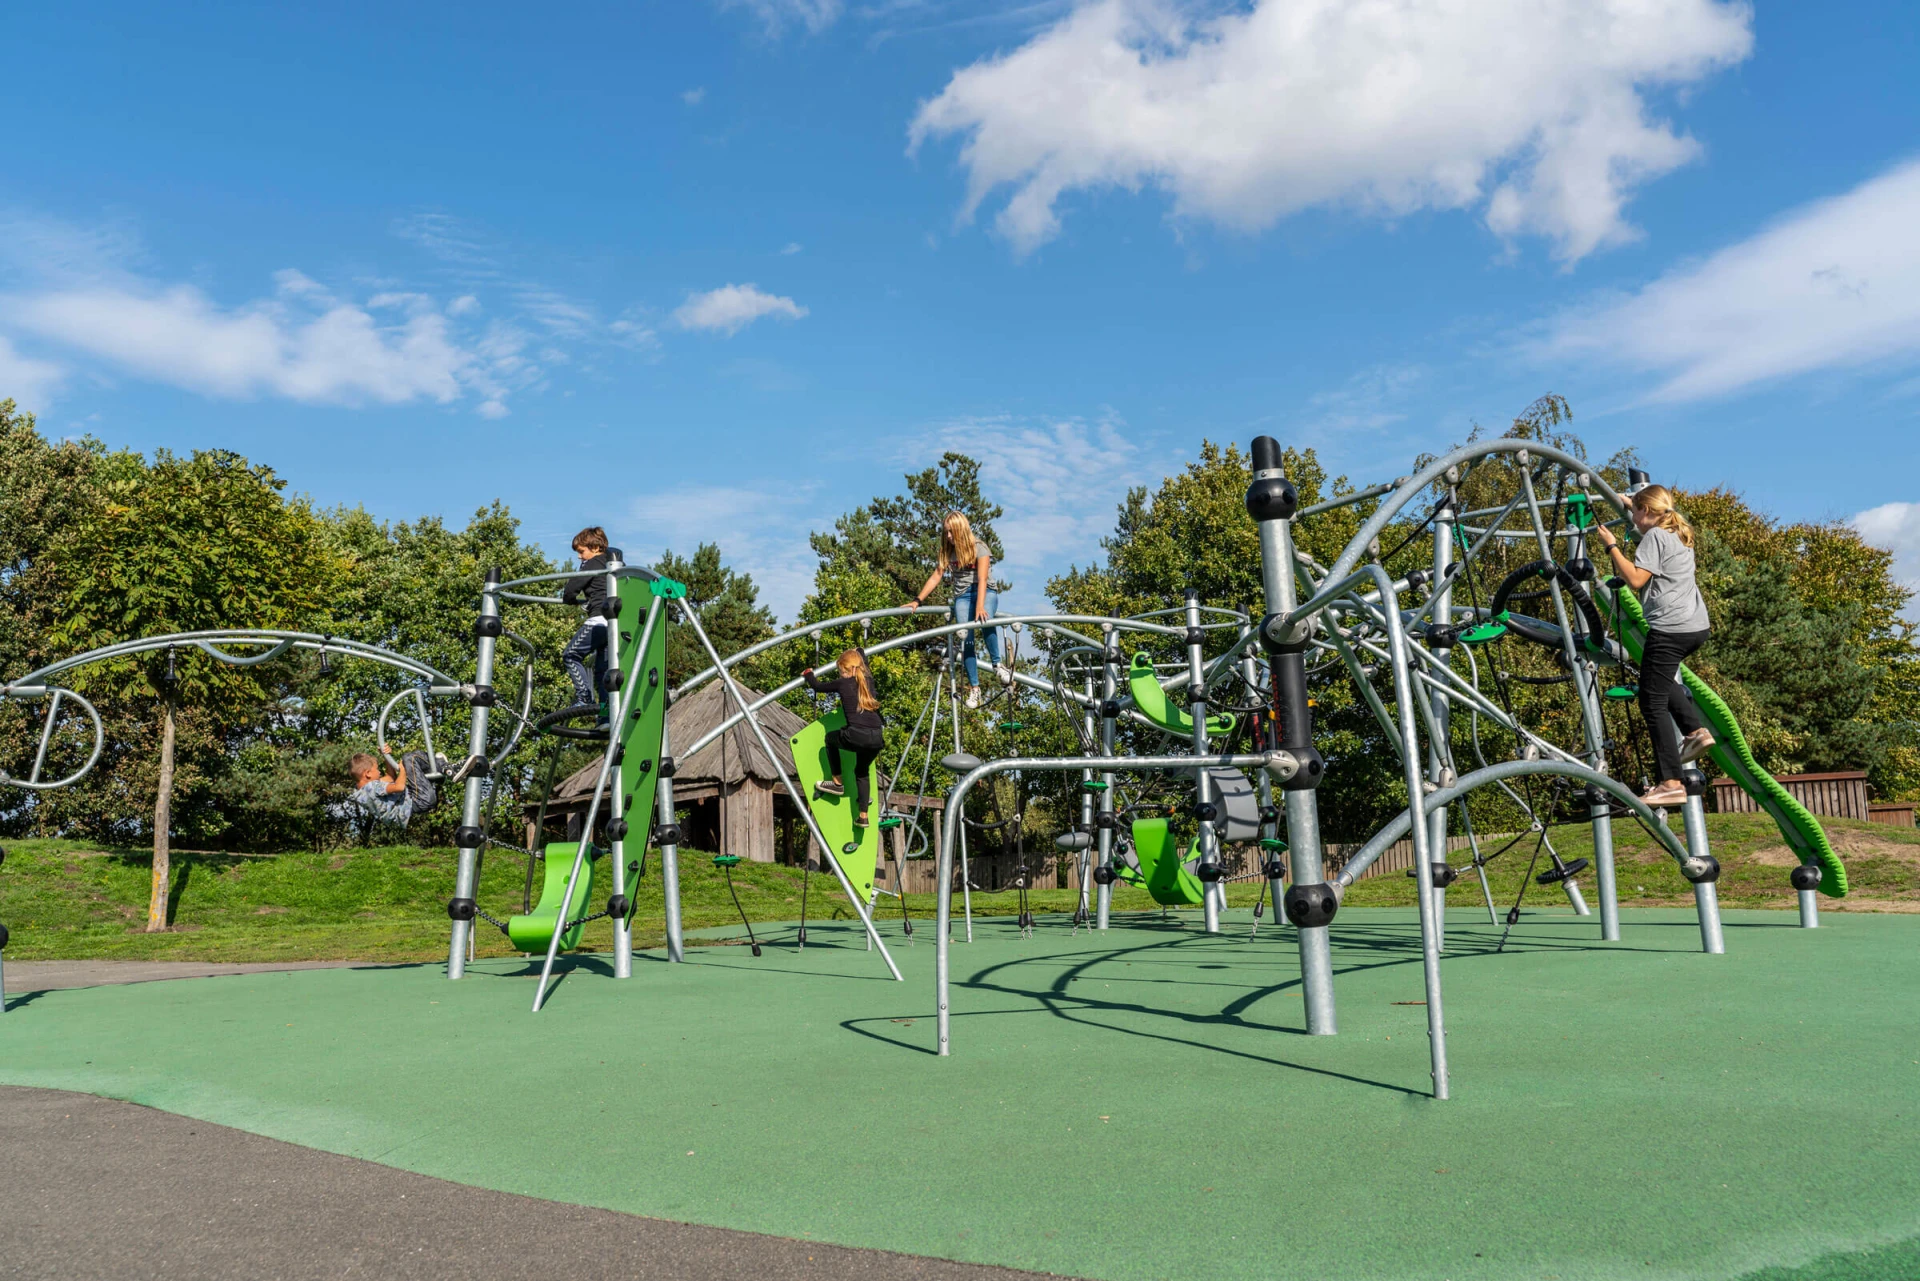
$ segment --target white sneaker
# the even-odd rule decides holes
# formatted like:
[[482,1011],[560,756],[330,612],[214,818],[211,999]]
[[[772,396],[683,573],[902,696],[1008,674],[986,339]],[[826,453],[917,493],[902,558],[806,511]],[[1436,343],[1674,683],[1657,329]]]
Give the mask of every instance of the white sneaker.
[[1014,682],[1014,672],[1010,665],[1003,663],[996,663],[994,667],[994,671],[1004,685],[1011,686]]
[[970,686],[964,705],[971,709],[978,708],[982,703],[982,694],[978,685]]

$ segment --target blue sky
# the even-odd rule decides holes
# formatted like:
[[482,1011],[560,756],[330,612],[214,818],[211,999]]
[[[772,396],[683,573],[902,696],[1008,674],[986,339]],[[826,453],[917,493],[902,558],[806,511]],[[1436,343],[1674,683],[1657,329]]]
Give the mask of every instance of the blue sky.
[[790,616],[811,573],[804,536],[953,446],[978,455],[1003,505],[1015,601],[1036,599],[1047,574],[1094,557],[1126,485],[1154,482],[1210,438],[1311,444],[1357,481],[1404,474],[1411,459],[1557,390],[1597,449],[1637,444],[1662,480],[1732,486],[1784,517],[1855,518],[1920,578],[1920,9],[1908,3],[1744,6],[1708,0],[1419,0],[1367,8],[1321,0],[963,4],[929,0],[685,0],[659,5],[8,6],[0,30],[12,56],[0,92],[0,384],[50,430],[142,449],[226,446],[273,465],[300,491],[393,518],[464,515],[497,496],[556,554],[581,523],[604,522],[634,554],[715,538]]

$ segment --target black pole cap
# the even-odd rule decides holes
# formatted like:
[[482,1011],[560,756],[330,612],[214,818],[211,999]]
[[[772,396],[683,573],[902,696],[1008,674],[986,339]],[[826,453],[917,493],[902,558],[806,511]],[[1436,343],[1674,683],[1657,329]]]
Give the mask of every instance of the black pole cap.
[[1636,468],[1628,468],[1628,474],[1629,490],[1636,489],[1652,483],[1649,474],[1643,470]]
[[1254,439],[1251,446],[1251,456],[1253,471],[1279,470],[1283,464],[1280,443],[1274,437],[1262,435]]
[[498,585],[502,580],[502,570],[498,567],[489,568],[486,578],[486,582],[489,586]]

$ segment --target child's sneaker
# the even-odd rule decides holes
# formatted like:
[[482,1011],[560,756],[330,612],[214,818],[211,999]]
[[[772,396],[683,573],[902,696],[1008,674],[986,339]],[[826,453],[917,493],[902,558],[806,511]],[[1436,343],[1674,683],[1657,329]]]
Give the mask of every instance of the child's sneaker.
[[965,702],[968,708],[973,709],[979,708],[983,699],[979,685],[970,686]]
[[1682,742],[1679,759],[1682,764],[1694,762],[1705,756],[1716,743],[1716,739],[1709,730],[1702,728],[1687,735]]
[[1640,797],[1641,801],[1650,807],[1671,807],[1684,804],[1687,794],[1683,785],[1676,783],[1662,783],[1651,788]]
[[824,780],[816,785],[816,793],[839,797],[845,794],[843,785],[837,780]]
[[1004,685],[1011,686],[1014,682],[1014,672],[1012,667],[1005,662],[994,664],[994,671]]

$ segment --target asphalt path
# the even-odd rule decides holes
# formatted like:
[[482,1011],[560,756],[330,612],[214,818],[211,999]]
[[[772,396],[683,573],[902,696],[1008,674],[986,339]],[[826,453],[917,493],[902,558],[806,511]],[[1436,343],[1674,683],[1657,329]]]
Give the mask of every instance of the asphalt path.
[[[0,1151],[6,1154],[6,1175],[0,1179],[0,1274],[16,1279],[194,1278],[199,1281],[405,1277],[412,1281],[639,1279],[793,1281],[1029,1281],[1039,1274],[670,1222],[469,1187],[118,1101],[63,1091],[0,1086]],[[802,1178],[792,1194],[808,1195]]]

